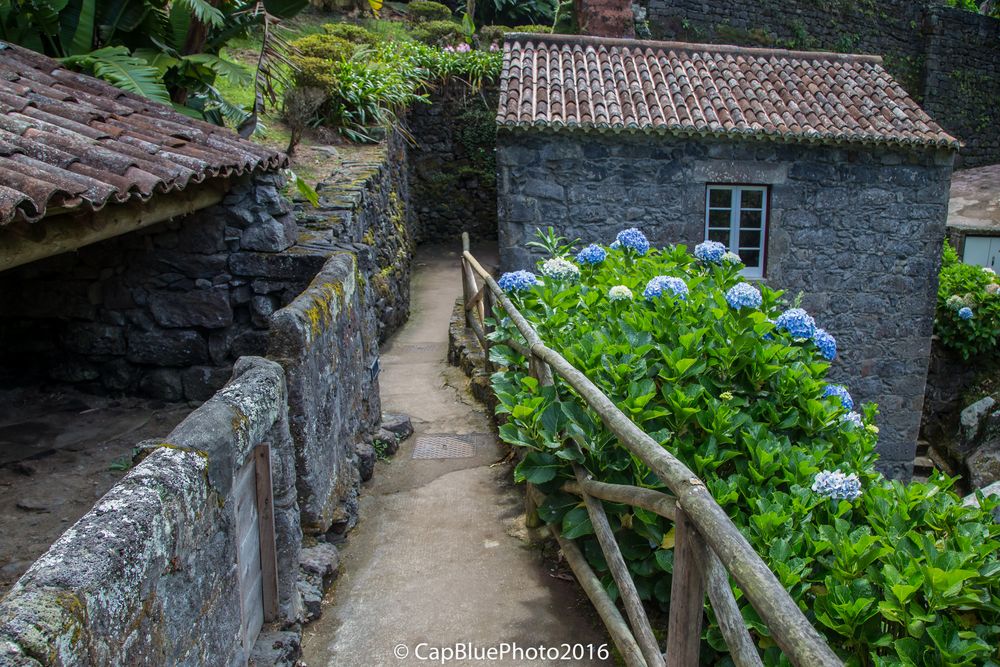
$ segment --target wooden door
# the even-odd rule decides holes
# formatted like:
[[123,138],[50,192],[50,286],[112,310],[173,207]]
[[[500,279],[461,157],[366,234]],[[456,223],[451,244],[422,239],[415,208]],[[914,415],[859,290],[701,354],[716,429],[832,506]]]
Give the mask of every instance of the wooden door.
[[238,577],[241,605],[241,634],[245,655],[249,655],[265,621],[275,620],[277,613],[277,571],[273,508],[273,496],[270,471],[270,449],[268,445],[260,445],[254,449],[253,454],[237,473],[233,491],[236,507]]

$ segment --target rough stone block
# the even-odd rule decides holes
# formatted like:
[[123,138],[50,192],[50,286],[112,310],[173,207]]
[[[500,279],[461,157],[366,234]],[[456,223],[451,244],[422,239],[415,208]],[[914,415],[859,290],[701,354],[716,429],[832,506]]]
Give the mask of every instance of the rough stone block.
[[204,327],[210,329],[224,328],[233,324],[233,316],[228,288],[222,287],[181,292],[175,291],[164,291],[151,293],[149,297],[149,307],[154,318],[159,325],[168,328]]
[[242,231],[240,243],[242,249],[246,250],[268,252],[280,252],[289,248],[295,243],[297,235],[297,227],[293,215],[283,215],[280,219],[268,216],[256,222]]
[[207,344],[203,336],[195,331],[175,329],[145,331],[131,330],[127,331],[127,360],[133,363],[158,366],[185,366],[203,363],[208,360]]

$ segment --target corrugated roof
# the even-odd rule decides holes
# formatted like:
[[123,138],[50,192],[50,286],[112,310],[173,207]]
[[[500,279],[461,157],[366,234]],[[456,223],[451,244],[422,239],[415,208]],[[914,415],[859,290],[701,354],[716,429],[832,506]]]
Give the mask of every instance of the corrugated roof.
[[795,142],[883,144],[957,149],[961,144],[941,129],[909,96],[883,67],[881,57],[749,48],[730,46],[516,33],[506,35],[498,123],[507,127],[576,128],[581,130],[655,132],[683,135],[752,137]]
[[153,194],[177,191],[207,178],[237,175],[281,167],[288,161],[283,154],[242,139],[230,130],[185,116],[167,106],[121,90],[95,78],[68,70],[52,58],[0,41],[0,226],[22,218],[34,222],[52,211],[83,208],[97,210],[110,203],[149,199]]

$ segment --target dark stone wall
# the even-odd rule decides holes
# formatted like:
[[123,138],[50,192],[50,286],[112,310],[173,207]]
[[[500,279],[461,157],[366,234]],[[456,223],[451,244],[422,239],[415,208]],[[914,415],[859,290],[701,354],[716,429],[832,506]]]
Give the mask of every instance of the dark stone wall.
[[643,0],[653,37],[659,39],[883,55],[886,67],[911,95],[921,103],[936,121],[966,144],[958,159],[963,168],[1000,162],[1000,112],[996,103],[1000,89],[1000,20],[942,6],[938,0],[859,0],[737,0],[719,4],[702,0]]
[[298,496],[304,532],[315,534],[326,533],[334,524],[347,530],[357,521],[360,478],[356,448],[377,430],[381,415],[378,380],[370,370],[379,356],[374,330],[367,318],[361,276],[352,254],[344,252],[332,256],[307,289],[290,304],[273,315],[268,356],[282,364],[287,377],[291,432],[295,445]]
[[418,222],[419,241],[456,242],[466,230],[474,240],[495,239],[497,234],[495,141],[496,133],[495,119],[499,93],[497,86],[489,86],[480,91],[472,91],[466,83],[456,80],[442,86],[430,95],[430,104],[416,104],[409,112],[407,123],[416,145],[409,151],[409,166],[412,208]]
[[775,288],[804,293],[803,303],[838,340],[841,352],[833,367],[832,377],[849,385],[855,398],[880,404],[882,468],[898,476],[909,477],[918,432],[930,346],[941,242],[944,235],[952,156],[753,142],[684,139],[644,135],[563,134],[502,131],[498,137],[500,251],[502,270],[532,266],[535,259],[524,246],[536,229],[551,224],[564,237],[610,242],[619,229],[633,225],[642,229],[656,246],[682,242],[690,247],[704,239],[705,189],[707,183],[745,183],[771,185],[766,281]]
[[295,241],[296,227],[289,203],[279,193],[284,180],[278,175],[265,175],[235,183],[221,203],[175,221],[163,223],[0,274],[0,371],[14,381],[50,380],[80,384],[84,389],[117,393],[137,393],[167,400],[205,400],[226,381],[236,357],[265,352],[267,322],[271,313],[299,293],[320,265],[289,256],[274,263]]
[[319,188],[321,200],[317,210],[299,201],[294,209],[281,193],[283,177],[275,173],[235,183],[221,203],[176,220],[159,224],[0,274],[0,378],[10,382],[50,381],[76,384],[88,391],[145,395],[166,400],[206,400],[228,379],[234,361],[241,356],[266,354],[271,315],[302,292],[334,252],[347,251],[357,254],[363,291],[365,327],[381,339],[404,323],[409,313],[409,284],[414,232],[409,206],[405,141],[395,132],[370,159],[348,163]]

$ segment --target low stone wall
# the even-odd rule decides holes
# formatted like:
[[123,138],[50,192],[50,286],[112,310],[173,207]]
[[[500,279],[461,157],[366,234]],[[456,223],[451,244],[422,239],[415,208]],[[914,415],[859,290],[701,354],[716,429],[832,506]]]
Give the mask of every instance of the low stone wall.
[[307,289],[290,304],[273,315],[269,355],[283,365],[287,377],[291,410],[291,431],[295,444],[298,492],[303,530],[309,533],[326,533],[335,523],[349,529],[357,520],[357,498],[360,482],[356,447],[377,430],[381,417],[378,381],[372,369],[378,358],[377,342],[365,326],[363,294],[354,257],[349,252],[332,256]]
[[161,443],[152,444],[146,457],[38,560],[0,603],[0,665],[245,665],[250,654],[241,643],[242,620],[237,552],[236,503],[232,493],[236,472],[250,458],[253,447],[263,442],[270,444],[275,523],[278,547],[280,619],[291,623],[300,613],[295,581],[301,540],[294,484],[294,460],[287,419],[284,375],[279,365],[260,358],[243,358],[236,366],[233,380],[183,422]]
[[417,144],[409,153],[409,165],[412,208],[419,221],[420,240],[457,243],[462,231],[468,231],[473,239],[495,239],[497,235],[497,199],[495,145],[496,129],[495,120],[499,92],[497,86],[489,86],[480,91],[472,91],[466,83],[456,80],[442,86],[431,94],[431,103],[414,105],[408,116],[408,125]]

